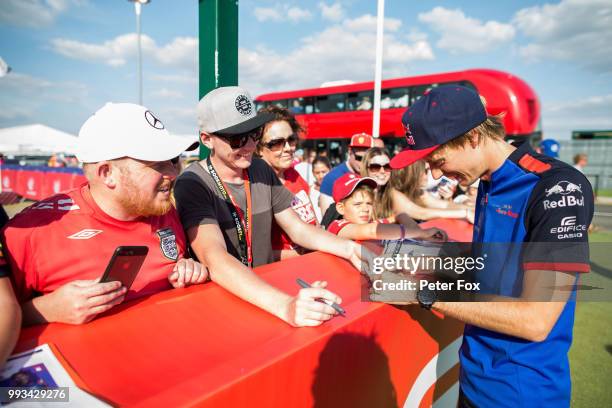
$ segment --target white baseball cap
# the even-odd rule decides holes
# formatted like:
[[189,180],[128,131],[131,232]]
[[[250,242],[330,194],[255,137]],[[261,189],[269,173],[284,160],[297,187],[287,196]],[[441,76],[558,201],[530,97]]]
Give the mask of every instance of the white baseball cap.
[[252,99],[249,93],[243,88],[236,86],[222,87],[213,90],[204,96],[198,104],[197,108],[198,124],[201,132],[205,132],[210,134],[214,133],[230,135],[240,134],[249,132],[272,120],[275,116],[270,113],[257,113]]
[[194,139],[171,135],[160,120],[147,108],[136,104],[126,103],[107,103],[86,120],[79,132],[78,146],[76,155],[79,160],[85,163],[93,163],[125,157],[149,161],[166,161],[178,156],[186,150],[194,150],[198,145],[197,138],[194,134]]

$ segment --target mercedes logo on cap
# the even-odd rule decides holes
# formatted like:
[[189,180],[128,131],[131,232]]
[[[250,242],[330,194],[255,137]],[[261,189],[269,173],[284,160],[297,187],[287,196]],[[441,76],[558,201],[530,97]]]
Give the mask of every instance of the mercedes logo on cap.
[[250,115],[252,111],[252,105],[250,99],[244,95],[240,95],[236,98],[235,102],[235,106],[239,113],[245,116]]
[[158,119],[149,111],[147,110],[145,113],[145,118],[148,123],[153,127],[157,129],[164,129],[164,124]]

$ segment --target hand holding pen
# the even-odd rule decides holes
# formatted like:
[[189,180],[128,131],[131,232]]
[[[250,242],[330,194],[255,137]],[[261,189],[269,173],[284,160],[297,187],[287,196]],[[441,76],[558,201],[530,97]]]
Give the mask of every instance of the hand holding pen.
[[[335,311],[344,316],[345,316],[346,313],[344,309],[336,303],[328,299],[322,298],[317,298],[316,301],[326,304],[332,307]],[[303,288],[310,288],[313,287],[303,280],[297,277],[296,282]]]

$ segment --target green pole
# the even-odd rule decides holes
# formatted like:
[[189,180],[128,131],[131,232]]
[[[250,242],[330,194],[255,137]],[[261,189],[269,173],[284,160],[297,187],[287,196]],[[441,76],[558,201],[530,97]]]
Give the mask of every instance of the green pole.
[[[222,86],[233,86],[238,84],[238,0],[199,0],[199,99],[212,90]],[[200,159],[207,157],[209,150],[200,143]]]

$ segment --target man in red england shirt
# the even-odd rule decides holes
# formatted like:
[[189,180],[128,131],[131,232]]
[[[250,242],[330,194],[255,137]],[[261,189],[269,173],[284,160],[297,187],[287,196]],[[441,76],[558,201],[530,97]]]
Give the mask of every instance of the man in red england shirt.
[[[316,225],[316,214],[312,203],[309,197],[309,185],[292,166],[294,155],[298,141],[298,135],[303,129],[291,112],[286,109],[270,105],[259,112],[270,114],[272,119],[263,126],[262,136],[257,146],[256,152],[265,162],[269,164],[283,185],[294,195],[291,205],[293,209],[299,216],[301,220],[309,224]],[[272,227],[272,247],[276,260],[297,256],[300,249],[274,221]]]
[[[203,282],[207,276],[205,269],[198,263],[184,258],[186,243],[182,227],[171,201],[171,191],[177,172],[172,161],[188,148],[195,147],[194,141],[170,135],[160,120],[144,107],[125,103],[118,104],[108,103],[85,122],[79,133],[79,152],[76,156],[82,161],[87,182],[76,189],[50,197],[34,204],[12,219],[3,231],[5,255],[12,270],[12,280],[17,297],[22,304],[24,325],[47,322],[84,323],[124,300],[154,293],[165,289]],[[118,282],[99,283],[99,279],[116,248],[130,245],[145,245],[150,249],[141,269],[129,291]]]

